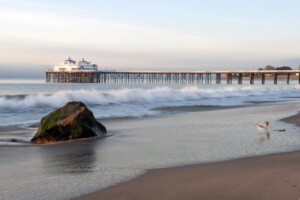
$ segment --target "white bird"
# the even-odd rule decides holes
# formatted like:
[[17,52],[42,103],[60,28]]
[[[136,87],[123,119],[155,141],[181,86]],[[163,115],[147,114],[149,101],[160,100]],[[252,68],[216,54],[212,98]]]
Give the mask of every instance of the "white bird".
[[265,128],[264,126],[257,123],[256,124],[257,128],[261,130],[266,129],[267,129],[267,128],[269,124],[269,122],[267,121],[263,124],[265,124]]
[[265,123],[266,127],[270,124],[269,123],[267,120]]
[[257,128],[261,130],[265,129],[265,127],[257,123],[256,124]]

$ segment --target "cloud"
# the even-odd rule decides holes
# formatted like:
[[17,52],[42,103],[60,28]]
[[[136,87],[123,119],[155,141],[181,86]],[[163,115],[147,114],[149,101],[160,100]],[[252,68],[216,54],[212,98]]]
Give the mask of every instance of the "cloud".
[[205,52],[211,51],[215,45],[212,39],[191,35],[185,35],[164,30],[160,30],[147,27],[143,27],[91,18],[79,17],[80,18],[48,13],[35,13],[8,11],[0,10],[0,23],[8,29],[0,33],[2,46],[2,50],[11,48],[12,51],[23,51],[26,49],[34,49],[71,48],[78,49],[82,48],[86,49],[113,52],[122,52],[130,54],[141,52],[148,54],[160,56],[171,57],[176,56],[189,58],[195,56],[202,50],[202,54],[206,54]]
[[248,66],[252,64],[263,63],[270,60],[276,61],[277,60],[297,58],[300,44],[296,34],[288,38],[283,38],[270,34],[270,37],[251,37],[244,35],[237,37],[226,37],[221,34],[212,36],[204,36],[200,34],[188,34],[183,31],[173,31],[166,28],[159,28],[142,26],[114,21],[105,20],[98,18],[86,17],[83,12],[81,16],[68,14],[47,12],[40,12],[9,10],[0,9],[0,26],[6,28],[1,30],[0,35],[0,62],[20,65],[24,64],[37,65],[46,65],[48,66],[69,56],[79,59],[85,57],[100,65],[116,68],[157,68],[161,67],[170,68],[197,68],[203,66],[219,66],[240,65]]

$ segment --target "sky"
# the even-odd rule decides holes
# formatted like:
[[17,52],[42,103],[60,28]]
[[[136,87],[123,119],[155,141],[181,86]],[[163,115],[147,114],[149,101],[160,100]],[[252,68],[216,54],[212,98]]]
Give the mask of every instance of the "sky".
[[220,70],[243,69],[257,69],[270,64],[276,67],[285,65],[298,69],[300,62],[300,11],[300,0],[294,0],[201,0],[85,0],[0,0],[0,78],[19,76],[30,77],[39,77],[44,75],[43,70],[51,68],[53,63],[59,63],[68,57],[78,60],[83,58],[99,65],[99,69],[118,70]]

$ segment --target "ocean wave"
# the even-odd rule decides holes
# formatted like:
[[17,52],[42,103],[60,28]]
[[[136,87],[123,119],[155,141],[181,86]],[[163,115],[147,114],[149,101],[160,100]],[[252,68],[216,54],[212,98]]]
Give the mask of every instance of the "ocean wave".
[[[284,98],[291,98],[300,97],[299,93],[300,87],[299,85],[291,87],[285,87],[281,88],[277,87],[265,88],[256,86],[234,87],[204,88],[194,86],[190,86],[178,89],[167,87],[158,87],[151,89],[131,89],[127,88],[102,92],[95,90],[60,91],[51,95],[47,94],[22,95],[10,96],[0,96],[0,110],[9,110],[33,108],[46,107],[51,107],[56,108],[61,106],[70,101],[81,101],[88,105],[97,105],[104,106],[108,105],[137,104],[154,104],[152,105],[174,103],[180,105],[185,105],[185,102],[191,101],[195,102],[195,105],[205,105],[208,101],[212,105],[220,106],[233,105],[235,103],[248,102],[250,97],[255,97],[255,101],[265,101],[267,98],[269,101],[271,96],[274,101]],[[235,101],[233,100],[229,101],[225,101],[225,99],[238,99]]]
[[0,142],[0,146],[5,145],[28,145],[32,144],[30,141],[17,139],[12,139],[2,140],[1,138]]

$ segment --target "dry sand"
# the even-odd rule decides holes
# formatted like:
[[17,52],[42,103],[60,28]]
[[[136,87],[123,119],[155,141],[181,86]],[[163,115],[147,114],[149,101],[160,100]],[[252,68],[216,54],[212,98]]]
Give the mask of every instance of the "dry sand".
[[[151,170],[136,179],[107,188],[94,193],[79,197],[80,200],[89,199],[122,200],[190,200],[198,199],[201,200],[218,200],[222,199],[239,200],[300,200],[300,152],[287,153],[249,158],[208,164],[204,164],[172,168]],[[283,120],[300,125],[300,114],[297,115]]]

